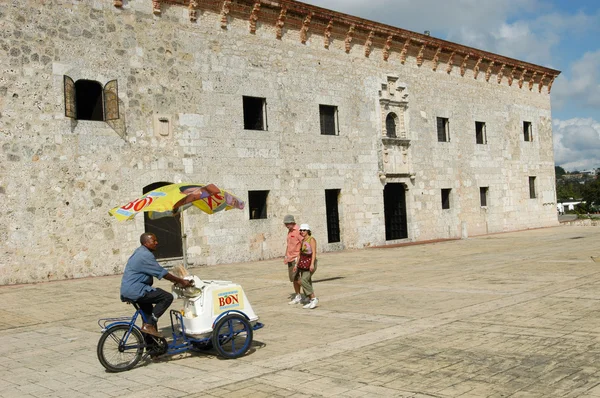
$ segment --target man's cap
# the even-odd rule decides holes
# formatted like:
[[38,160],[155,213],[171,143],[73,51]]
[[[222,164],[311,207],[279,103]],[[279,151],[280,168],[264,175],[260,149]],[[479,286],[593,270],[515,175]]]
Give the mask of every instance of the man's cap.
[[295,224],[295,220],[293,215],[288,215],[290,214],[286,215],[285,215],[283,220],[284,224],[293,223]]

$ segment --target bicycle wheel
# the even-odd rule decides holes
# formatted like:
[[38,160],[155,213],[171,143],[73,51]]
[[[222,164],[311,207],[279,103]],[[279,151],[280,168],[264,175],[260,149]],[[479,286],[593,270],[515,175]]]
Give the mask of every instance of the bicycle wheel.
[[246,318],[239,314],[229,314],[220,319],[217,323],[213,331],[212,342],[218,353],[223,357],[229,359],[237,358],[245,354],[250,347],[253,337],[253,330]]
[[144,339],[140,331],[136,328],[132,328],[130,333],[130,325],[126,324],[112,326],[104,332],[100,338],[97,348],[97,355],[100,362],[109,372],[120,372],[132,369],[141,359],[145,345]]

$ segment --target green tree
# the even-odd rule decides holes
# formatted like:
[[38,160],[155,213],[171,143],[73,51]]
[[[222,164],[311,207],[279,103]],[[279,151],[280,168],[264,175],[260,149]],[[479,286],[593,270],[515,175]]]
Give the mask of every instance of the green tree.
[[600,180],[597,179],[592,182],[585,183],[582,195],[583,200],[586,202],[586,206],[588,211],[596,211],[600,206]]
[[561,178],[562,176],[566,174],[566,171],[560,166],[555,166],[555,174],[557,179]]
[[585,186],[581,184],[577,181],[566,181],[561,179],[557,179],[556,184],[557,200],[560,202],[567,201],[571,199],[581,199],[583,193],[582,191]]

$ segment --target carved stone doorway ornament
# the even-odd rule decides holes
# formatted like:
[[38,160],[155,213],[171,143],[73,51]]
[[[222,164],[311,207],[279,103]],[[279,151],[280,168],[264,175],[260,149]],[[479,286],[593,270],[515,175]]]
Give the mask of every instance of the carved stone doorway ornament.
[[381,121],[381,129],[380,131],[381,141],[380,172],[387,177],[409,177],[412,173],[410,150],[409,151],[410,142],[406,120],[406,112],[408,105],[408,95],[405,84],[398,82],[398,76],[388,75],[384,83],[382,83],[379,92],[379,97]]

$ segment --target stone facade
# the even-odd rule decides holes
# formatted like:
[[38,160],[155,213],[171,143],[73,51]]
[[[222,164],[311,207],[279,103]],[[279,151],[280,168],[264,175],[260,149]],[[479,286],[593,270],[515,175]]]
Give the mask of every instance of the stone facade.
[[[183,226],[187,239],[187,261],[195,265],[267,259],[283,255],[285,232],[281,219],[289,212],[310,225],[322,251],[481,234],[557,225],[549,88],[560,72],[289,0],[185,1],[117,0],[14,0],[0,2],[1,53],[0,100],[1,159],[0,168],[0,249],[0,285],[120,273],[144,229],[143,217],[118,224],[106,211],[141,195],[143,187],[156,182],[212,182],[247,200],[249,191],[267,191],[267,219],[250,219],[249,209],[208,215],[191,210],[183,214]],[[117,82],[119,112],[115,120],[92,121],[66,117],[65,74],[74,81]],[[405,195],[406,238],[386,240],[384,186],[399,183]],[[243,95],[266,99],[266,130],[244,129]],[[328,244],[325,189],[340,189],[338,200],[340,242]],[[321,135],[319,105],[336,106],[336,135]],[[449,120],[449,142],[438,142],[437,121],[439,117]],[[485,122],[484,144],[476,144],[475,121]],[[531,122],[532,141],[523,140],[523,122]],[[449,188],[449,209],[442,209],[440,192]],[[480,204],[480,187],[488,187],[486,207]],[[387,134],[388,122],[394,126],[395,134]],[[536,194],[529,194],[531,176]]]

